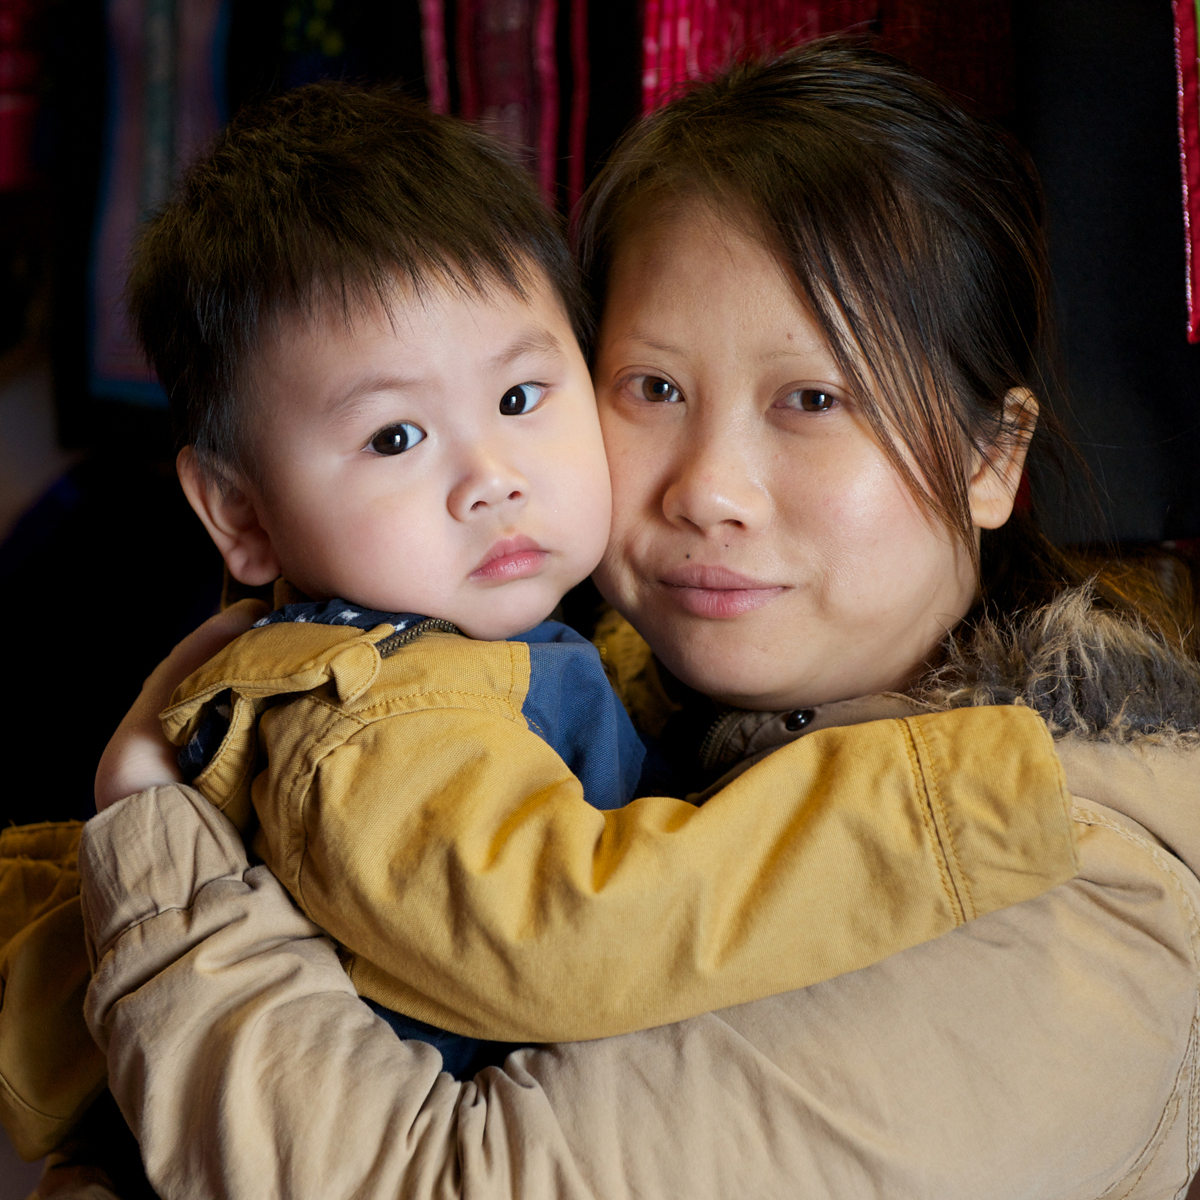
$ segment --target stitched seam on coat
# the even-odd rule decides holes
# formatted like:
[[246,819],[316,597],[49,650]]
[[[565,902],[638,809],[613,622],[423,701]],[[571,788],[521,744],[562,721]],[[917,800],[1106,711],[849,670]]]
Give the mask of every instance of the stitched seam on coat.
[[1192,1048],[1191,1085],[1189,1090],[1187,1118],[1188,1122],[1187,1135],[1187,1177],[1189,1181],[1196,1172],[1197,1164],[1197,1146],[1196,1142],[1197,1122],[1197,1105],[1200,1098],[1200,1074],[1197,1070],[1197,1052],[1200,1047],[1200,1002],[1193,1016],[1193,1021],[1189,1044]]
[[[416,692],[406,691],[402,696],[394,698],[405,700],[431,696],[498,701],[508,708],[507,719],[515,720],[514,711],[520,716],[519,707],[515,706],[512,697],[516,687],[510,687],[507,695],[500,695],[490,692],[482,693],[459,690],[429,689]],[[408,709],[395,709],[367,717],[347,712],[338,705],[313,696],[314,702],[321,703],[365,724],[388,717],[402,715],[406,712],[419,712],[428,711],[425,707],[420,706]],[[395,702],[392,700],[379,700],[363,711],[370,713],[371,709]],[[463,705],[474,711],[490,713],[496,711],[489,707],[480,707],[473,705]]]
[[0,1084],[11,1099],[17,1105],[25,1112],[55,1123],[60,1125],[70,1120],[72,1114],[60,1115],[46,1112],[28,1103],[16,1090],[5,1076],[0,1072]]
[[[319,759],[313,762],[309,771],[300,776],[293,775],[287,795],[285,813],[294,815],[295,826],[287,830],[288,836],[287,854],[289,857],[294,836],[296,844],[297,864],[295,870],[296,903],[310,920],[314,920],[304,897],[303,877],[307,855],[307,843],[306,814],[312,781],[315,777],[320,763],[332,753],[343,746],[357,733],[362,732],[371,722],[365,721],[355,714],[347,713],[340,703],[333,703],[312,693],[304,695],[303,700],[325,709],[338,718],[348,720],[358,726],[337,741],[335,745],[326,748]],[[303,778],[305,782],[301,789],[300,802],[295,803],[295,793]],[[291,891],[286,880],[282,880],[286,889]]]
[[951,875],[960,894],[964,913],[968,919],[974,918],[977,914],[967,875],[957,851],[946,807],[942,797],[932,754],[922,728],[914,721],[913,736],[915,741],[918,737],[925,752],[922,761],[929,764],[928,785],[932,803],[936,803],[941,819],[939,827],[945,829],[946,852],[950,863]]
[[[1168,855],[1147,839],[1092,810],[1076,803],[1072,815],[1082,823],[1095,825],[1108,829],[1131,844],[1144,850],[1166,876],[1186,913],[1193,968],[1197,967],[1200,926],[1195,907],[1179,879]],[[1190,1064],[1195,1072],[1197,1045],[1193,1037],[1200,1008],[1200,990],[1198,990],[1198,1007],[1193,1008],[1193,1027],[1189,1034],[1189,1041],[1175,1075],[1172,1091],[1153,1131],[1133,1163],[1149,1152],[1149,1156],[1131,1185],[1116,1200],[1123,1200],[1130,1195],[1157,1157],[1177,1117],[1180,1105],[1179,1087],[1180,1076]],[[1118,1186],[1124,1180],[1116,1180],[1112,1187]],[[1173,1108],[1174,1114],[1168,1122],[1168,1114]],[[1108,1196],[1111,1188],[1100,1195]]]
[[[390,702],[380,701],[361,712],[348,712],[341,704],[307,692],[302,698],[312,704],[321,706],[341,717],[355,722],[363,729],[376,722],[407,715],[435,711],[425,706],[391,709],[387,711],[373,711]],[[518,709],[514,715],[510,696],[499,696],[493,693],[478,693],[462,691],[446,691],[431,689],[426,691],[405,693],[405,698],[433,696],[454,697],[497,701],[506,706],[508,712],[501,712],[490,706],[462,705],[463,709],[488,715],[495,715],[524,724],[525,719]],[[439,705],[438,710],[454,711],[453,705]]]
[[[1134,1162],[1135,1166],[1144,1155],[1148,1155],[1136,1177],[1129,1186],[1116,1200],[1126,1200],[1136,1189],[1148,1170],[1153,1166],[1163,1148],[1167,1138],[1179,1117],[1183,1099],[1180,1095],[1180,1077],[1189,1064],[1189,1058],[1194,1067],[1196,1052],[1196,1038],[1197,1012],[1194,1008],[1191,1028],[1185,1052],[1175,1076],[1170,1096],[1152,1134]],[[1112,1189],[1124,1182],[1127,1176],[1117,1180],[1097,1200],[1102,1200]],[[1190,1170],[1181,1187],[1186,1188],[1190,1182]]]
[[[1126,1200],[1134,1191],[1154,1162],[1178,1116],[1179,1104],[1177,1071],[1175,1086],[1151,1137],[1139,1153],[1139,1159],[1149,1151],[1149,1156],[1132,1182],[1115,1200]],[[1128,1175],[1118,1180],[1101,1194],[1098,1200],[1104,1200],[1114,1188],[1125,1181]],[[1171,1119],[1167,1120],[1168,1112],[1173,1112]]]
[[1145,850],[1155,863],[1167,876],[1187,914],[1189,935],[1194,968],[1200,969],[1200,920],[1191,899],[1176,874],[1177,868],[1171,863],[1180,861],[1167,854],[1147,839],[1092,810],[1076,803],[1072,815],[1085,824],[1094,824],[1107,828],[1129,842]]
[[963,924],[962,907],[945,861],[945,854],[937,828],[931,812],[927,786],[909,723],[906,719],[898,722],[902,731],[915,787],[919,797],[921,817],[934,851],[934,856],[945,893],[958,924]]
[[[1189,1102],[1189,1114],[1188,1173],[1189,1177],[1195,1174],[1200,1162],[1200,1152],[1197,1145],[1197,1128],[1200,1123],[1200,1074],[1194,1052],[1192,1068],[1192,1084]],[[1200,1025],[1194,1018],[1194,1030]],[[1199,1046],[1200,1044],[1200,1034],[1197,1034]],[[1200,1013],[1200,1004],[1197,1011]]]
[[516,643],[510,641],[506,644],[508,648],[509,670],[510,675],[507,701],[510,708],[520,713],[523,708],[523,704],[516,704],[517,678]]

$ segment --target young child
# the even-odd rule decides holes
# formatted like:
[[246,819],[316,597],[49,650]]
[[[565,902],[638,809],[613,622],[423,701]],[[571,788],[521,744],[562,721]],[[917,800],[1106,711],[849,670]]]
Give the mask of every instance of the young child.
[[[642,791],[647,757],[588,642],[545,617],[600,560],[609,530],[609,482],[588,373],[578,343],[584,312],[569,255],[527,177],[481,135],[388,92],[319,85],[292,91],[235,120],[142,238],[130,284],[131,312],[186,435],[178,461],[181,483],[236,579],[253,586],[276,581],[277,610],[182,684],[162,719],[196,787],[231,818],[308,915],[340,942],[353,984],[402,1035],[438,1044],[448,1069],[467,1075],[506,1051],[434,1029],[457,1020],[456,1034],[528,1036],[504,1016],[525,975],[520,948],[596,889],[618,890],[631,925],[645,898],[638,882],[661,870],[655,845],[685,821],[679,803],[644,799],[574,842],[573,877],[539,889],[537,862],[563,852],[562,826],[527,819],[564,792],[613,809]],[[946,855],[899,721],[877,741],[895,747],[901,819],[887,827],[837,805],[836,751],[806,773],[779,766],[770,777],[771,801],[752,822],[776,848],[763,872],[733,870],[699,907],[657,917],[674,960],[698,956],[701,995],[683,998],[683,1013],[817,981],[951,929],[967,916],[1038,893],[1071,871],[1070,832],[1059,805],[1042,805],[1035,844],[1046,874],[997,862],[989,850],[956,872],[989,876],[973,908],[948,891]],[[745,954],[768,980],[738,976],[717,1002],[703,988],[726,944],[788,946],[808,892],[814,952]],[[842,904],[823,870],[800,870],[790,848],[803,841],[823,866],[861,858],[860,884]],[[480,979],[464,981],[455,966],[471,954],[489,959],[496,999],[480,1012]],[[639,1028],[636,999],[620,996],[617,1026]],[[754,772],[737,780],[735,803],[753,803]],[[801,736],[809,717],[788,724],[777,717],[783,740]],[[963,822],[996,820],[974,797]],[[847,779],[855,804],[874,807],[876,797]],[[436,914],[456,912],[448,947]],[[767,807],[788,809],[776,834]]]
[[[432,703],[435,726],[381,720],[400,700],[377,676],[400,647],[426,643],[442,677],[526,722],[579,780],[591,805],[611,809],[632,800],[646,754],[590,643],[562,624],[545,620],[566,591],[591,574],[606,547],[611,507],[606,462],[588,370],[579,347],[583,312],[569,254],[526,180],[498,149],[463,124],[438,119],[394,92],[315,86],[293,91],[231,127],[143,239],[129,289],[141,336],[188,429],[177,467],[184,490],[237,580],[253,586],[286,579],[277,596],[290,599],[209,668],[167,716],[186,774],[248,830],[244,772],[261,744],[250,709],[265,728],[282,713],[295,725],[299,707],[263,712],[280,695],[311,695],[293,752],[312,765],[352,737],[416,774],[437,762],[440,786],[508,750],[445,696]],[[361,778],[324,779],[316,765],[292,768],[279,793],[304,778],[325,838],[355,837],[338,823],[369,821]],[[394,1019],[403,1035],[437,1041],[449,1070],[474,1072],[483,1062],[473,1041]],[[272,866],[288,859],[287,817],[259,793],[260,850]],[[368,702],[341,726],[326,719],[329,688],[348,704],[372,685]],[[426,738],[449,743],[453,765],[437,759]],[[350,946],[363,947],[334,921],[327,923]],[[387,986],[366,993],[402,1003]],[[275,726],[270,758],[282,754]]]

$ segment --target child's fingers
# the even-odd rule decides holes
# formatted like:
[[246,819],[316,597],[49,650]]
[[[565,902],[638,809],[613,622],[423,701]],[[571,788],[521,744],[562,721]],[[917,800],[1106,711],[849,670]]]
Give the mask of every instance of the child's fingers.
[[211,618],[181,641],[145,681],[141,693],[117,729],[101,757],[95,782],[97,812],[126,796],[150,787],[178,782],[181,778],[175,760],[175,751],[162,733],[159,717],[179,683],[231,641],[249,628],[268,609],[260,601],[246,600]]

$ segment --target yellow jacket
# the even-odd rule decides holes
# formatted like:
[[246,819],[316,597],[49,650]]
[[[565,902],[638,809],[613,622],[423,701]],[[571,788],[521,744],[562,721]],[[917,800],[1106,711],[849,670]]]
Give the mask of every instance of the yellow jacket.
[[39,1158],[60,1141],[105,1084],[105,1061],[82,1021],[82,1004],[90,976],[84,945],[76,860],[82,823],[62,821],[0,830],[0,1114],[18,1152],[27,1159]]
[[457,1033],[496,1040],[546,1042],[627,1032],[829,979],[945,933],[969,918],[1033,897],[1074,875],[1076,864],[1063,777],[1043,721],[1027,709],[1008,707],[921,716],[899,698],[898,719],[818,731],[754,764],[700,807],[669,797],[645,797],[610,813],[589,808],[577,779],[522,715],[530,680],[530,647],[522,642],[479,642],[436,630],[384,656],[393,629],[278,623],[249,631],[182,684],[164,716],[164,728],[178,745],[190,739],[209,701],[232,692],[231,729],[194,785],[245,832],[258,822],[251,844],[309,917],[343,945],[348,973],[360,993],[389,1008]]

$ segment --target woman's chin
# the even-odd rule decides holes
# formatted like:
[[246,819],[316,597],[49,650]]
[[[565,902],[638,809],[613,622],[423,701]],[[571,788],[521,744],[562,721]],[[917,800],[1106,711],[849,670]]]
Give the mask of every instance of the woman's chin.
[[716,653],[692,640],[685,644],[661,645],[648,638],[662,662],[673,675],[688,687],[721,703],[744,709],[773,711],[805,706],[819,702],[804,698],[814,692],[813,681],[788,673],[786,678],[778,674],[778,660],[766,664],[755,652]]

